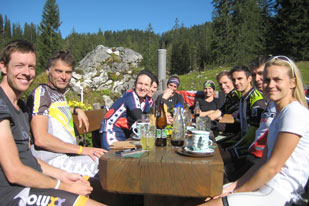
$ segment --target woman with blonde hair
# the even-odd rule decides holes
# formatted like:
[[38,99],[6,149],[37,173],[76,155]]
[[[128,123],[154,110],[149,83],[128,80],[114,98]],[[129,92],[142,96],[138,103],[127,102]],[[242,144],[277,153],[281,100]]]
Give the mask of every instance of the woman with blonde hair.
[[259,205],[290,205],[300,200],[300,195],[303,191],[309,176],[309,115],[308,106],[305,99],[304,90],[299,69],[293,61],[285,56],[273,56],[266,62],[263,77],[264,75],[263,89],[268,98],[275,103],[276,111],[276,115],[269,129],[267,140],[267,144],[260,162],[256,164],[244,175],[238,180],[225,186],[221,195],[203,205],[235,205],[239,206],[248,205],[252,206]]

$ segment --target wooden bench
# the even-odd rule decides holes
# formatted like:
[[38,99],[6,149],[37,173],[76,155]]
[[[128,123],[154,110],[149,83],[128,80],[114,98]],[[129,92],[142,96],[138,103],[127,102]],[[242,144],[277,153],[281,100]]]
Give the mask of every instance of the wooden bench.
[[98,110],[93,110],[85,111],[86,116],[87,115],[89,123],[89,127],[88,132],[85,130],[85,126],[83,124],[81,128],[78,127],[79,123],[77,117],[77,115],[73,115],[73,119],[74,123],[76,136],[80,136],[91,132],[92,134],[93,147],[101,147],[99,130],[100,128],[101,123],[104,118],[106,111],[105,109],[100,109]]

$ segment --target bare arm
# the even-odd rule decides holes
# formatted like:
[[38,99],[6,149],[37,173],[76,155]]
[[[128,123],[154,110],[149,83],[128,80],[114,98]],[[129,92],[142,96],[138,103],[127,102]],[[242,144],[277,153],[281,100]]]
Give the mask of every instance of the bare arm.
[[221,116],[222,112],[221,111],[217,109],[217,111],[216,109],[213,113],[209,114],[208,113],[208,117],[212,120],[218,120],[222,118]]
[[[49,151],[61,153],[65,153],[78,154],[80,150],[80,146],[68,143],[66,143],[54,136],[48,133],[48,117],[46,116],[41,115],[37,115],[32,117],[31,126],[34,138],[34,144],[37,146]],[[90,156],[95,162],[95,156],[99,157],[104,154],[106,150],[100,148],[84,147],[83,148],[81,152],[82,155],[86,155]]]
[[[42,173],[30,167],[23,164],[19,158],[18,151],[11,132],[10,126],[10,122],[7,120],[2,120],[0,123],[0,129],[1,133],[0,138],[0,164],[3,171],[9,182],[11,183],[33,188],[53,188],[57,185],[57,180]],[[79,194],[86,195],[91,193],[92,188],[87,184],[81,181],[76,181],[70,184],[66,183],[62,183],[59,188],[63,190],[70,191]],[[63,174],[58,168],[52,171],[58,173],[53,176],[60,176]]]
[[[84,111],[83,110],[79,108],[75,108],[75,112],[77,113],[77,117],[79,122],[79,127],[80,129],[83,123],[85,126],[86,132],[88,132],[89,127],[89,123],[88,118]],[[72,115],[73,113],[74,108],[70,108]]]
[[210,111],[202,112],[201,110],[200,115],[202,117],[208,116],[214,113],[216,111],[214,110],[208,110]]
[[[249,180],[242,184],[242,183],[240,178],[239,185],[234,192],[242,192],[253,191],[257,189],[265,184],[273,178],[281,169],[292,153],[296,147],[299,141],[300,137],[295,134],[284,132],[278,133],[278,138],[271,155],[270,159],[257,170]],[[263,156],[268,154],[267,153],[263,153]]]
[[224,188],[222,194],[214,198],[223,197],[233,192],[244,192],[253,191],[257,189],[265,184],[270,180],[279,172],[286,161],[290,156],[294,150],[299,140],[299,136],[289,133],[279,133],[279,135],[275,146],[273,150],[272,155],[267,163],[267,157],[268,149],[266,144],[263,153],[263,157],[256,163],[238,180],[234,182],[230,185],[228,187]]

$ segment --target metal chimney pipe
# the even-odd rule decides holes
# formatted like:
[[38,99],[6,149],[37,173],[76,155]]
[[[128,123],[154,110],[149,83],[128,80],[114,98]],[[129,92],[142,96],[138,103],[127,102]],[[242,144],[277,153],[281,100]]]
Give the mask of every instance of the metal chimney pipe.
[[158,90],[160,91],[164,90],[166,86],[165,81],[166,83],[166,49],[158,49],[158,76],[159,86]]

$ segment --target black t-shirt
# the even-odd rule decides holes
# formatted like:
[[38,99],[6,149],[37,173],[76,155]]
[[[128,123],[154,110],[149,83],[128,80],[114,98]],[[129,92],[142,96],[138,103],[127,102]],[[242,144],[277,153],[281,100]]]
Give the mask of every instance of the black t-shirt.
[[184,100],[182,96],[183,95],[181,95],[177,93],[174,94],[174,95],[166,100],[162,98],[163,94],[159,95],[156,101],[155,105],[159,105],[161,101],[161,100],[167,105],[168,109],[169,112],[173,111],[174,106],[179,102],[183,107],[184,105]]
[[[41,172],[41,168],[37,161],[33,156],[29,147],[30,135],[29,115],[27,111],[25,103],[21,100],[18,101],[18,105],[20,108],[20,112],[13,106],[0,86],[0,120],[9,120],[10,122],[12,133],[19,153],[19,157],[23,164],[28,166],[36,170]],[[9,201],[13,199],[24,187],[19,185],[9,183],[1,167],[0,168],[0,205],[8,205]],[[0,139],[0,145],[1,143],[1,137]]]
[[218,98],[214,98],[213,101],[209,102],[205,101],[205,99],[203,98],[197,98],[195,101],[194,107],[195,106],[197,101],[199,102],[199,106],[201,111],[204,112],[210,111],[212,110],[216,110],[220,108],[220,103]]

